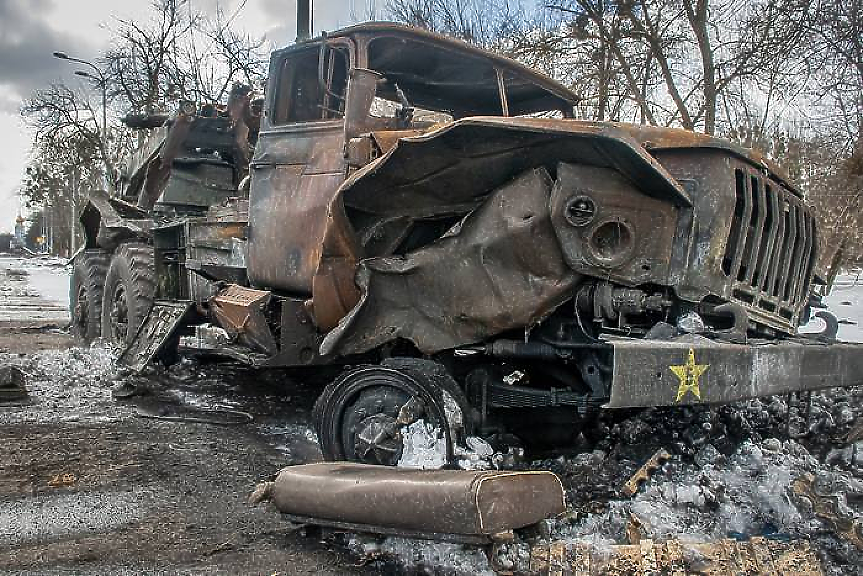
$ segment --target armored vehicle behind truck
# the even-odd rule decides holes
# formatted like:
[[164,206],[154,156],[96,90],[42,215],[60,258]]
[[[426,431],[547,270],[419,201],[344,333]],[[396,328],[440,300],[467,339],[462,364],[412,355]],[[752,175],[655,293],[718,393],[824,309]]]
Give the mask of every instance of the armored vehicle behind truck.
[[273,52],[265,99],[238,85],[226,106],[183,104],[174,115],[127,118],[127,122],[151,133],[148,142],[129,164],[117,193],[94,192],[81,215],[87,247],[76,256],[72,290],[73,326],[83,338],[103,337],[126,347],[122,359],[139,369],[155,358],[169,363],[182,353],[208,354],[262,368],[309,370],[331,376],[314,409],[325,457],[393,465],[401,456],[403,427],[421,418],[440,427],[451,450],[468,435],[514,435],[527,442],[568,443],[597,409],[720,403],[744,398],[860,383],[863,366],[861,348],[836,342],[830,332],[804,337],[796,333],[827,281],[818,226],[800,192],[766,160],[725,140],[678,130],[574,119],[577,97],[564,86],[508,59],[432,33],[392,24],[370,22]]

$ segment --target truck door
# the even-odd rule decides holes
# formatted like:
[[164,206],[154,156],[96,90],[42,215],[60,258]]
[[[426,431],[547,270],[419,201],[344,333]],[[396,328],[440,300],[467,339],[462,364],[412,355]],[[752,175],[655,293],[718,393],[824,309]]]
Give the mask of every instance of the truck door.
[[312,278],[318,263],[329,203],[346,176],[346,164],[344,156],[344,101],[350,57],[349,44],[331,40],[327,50],[321,52],[319,44],[292,48],[274,54],[271,63],[265,112],[258,141],[251,164],[248,252],[248,277],[253,286],[284,291],[301,296],[310,295]]

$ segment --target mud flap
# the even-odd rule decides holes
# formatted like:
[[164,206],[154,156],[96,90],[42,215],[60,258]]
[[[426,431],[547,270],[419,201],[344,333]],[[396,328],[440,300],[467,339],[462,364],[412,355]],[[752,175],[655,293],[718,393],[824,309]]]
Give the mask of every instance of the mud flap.
[[118,359],[118,363],[127,366],[137,373],[142,371],[159,353],[175,333],[184,319],[194,309],[194,304],[190,302],[155,302],[133,339],[121,353]]

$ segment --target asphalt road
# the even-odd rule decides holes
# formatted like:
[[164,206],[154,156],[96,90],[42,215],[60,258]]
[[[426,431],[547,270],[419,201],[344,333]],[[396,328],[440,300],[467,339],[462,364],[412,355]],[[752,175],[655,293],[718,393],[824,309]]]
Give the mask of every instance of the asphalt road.
[[[368,574],[373,569],[358,567],[342,546],[295,532],[268,506],[248,506],[247,499],[254,486],[286,465],[320,458],[308,423],[309,402],[301,395],[286,396],[278,373],[265,377],[188,364],[144,382],[151,392],[135,402],[118,402],[111,397],[110,386],[115,369],[112,356],[107,350],[74,348],[63,328],[68,321],[65,302],[67,271],[56,263],[0,258],[0,362],[19,364],[27,373],[30,398],[25,405],[0,405],[0,574],[261,574]],[[230,426],[161,420],[140,415],[185,414],[219,407],[249,412],[255,420],[248,424]]]

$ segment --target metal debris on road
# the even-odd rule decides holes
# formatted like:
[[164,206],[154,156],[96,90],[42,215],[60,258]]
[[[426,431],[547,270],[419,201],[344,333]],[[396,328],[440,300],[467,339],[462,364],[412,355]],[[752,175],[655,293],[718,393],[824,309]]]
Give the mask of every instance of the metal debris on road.
[[52,477],[48,482],[48,486],[53,487],[71,486],[76,482],[77,478],[73,474],[67,473],[62,474],[57,474]]
[[161,420],[191,423],[198,423],[220,425],[238,425],[247,424],[253,421],[254,417],[249,413],[237,410],[225,409],[193,409],[185,407],[163,405],[156,409],[138,406],[135,411],[136,416]]
[[626,497],[630,497],[637,493],[641,483],[646,482],[662,463],[671,458],[671,455],[663,448],[656,451],[630,478],[621,489],[621,493]]
[[743,542],[728,539],[707,543],[687,543],[674,539],[664,542],[645,540],[633,545],[616,545],[603,550],[581,543],[557,541],[532,547],[529,567],[518,567],[511,573],[554,576],[566,574],[579,575],[601,574],[612,575],[629,575],[672,574],[676,576],[687,576],[691,574],[710,574],[718,576],[758,575],[819,576],[824,573],[817,557],[806,540],[783,541],[756,537]]
[[815,485],[815,477],[810,474],[805,474],[793,482],[791,489],[794,499],[799,502],[803,499],[808,501],[813,513],[837,535],[850,542],[858,549],[863,549],[863,523],[852,515],[843,504],[843,499],[838,495],[831,494],[827,495],[820,495]]
[[511,535],[513,530],[537,524],[544,519],[557,516],[566,510],[564,490],[560,480],[555,474],[545,471],[506,472],[498,471],[420,470],[340,462],[285,467],[273,482],[260,483],[249,500],[253,504],[271,500],[288,521],[328,527],[347,532],[396,535],[433,540],[479,544],[489,544]]

